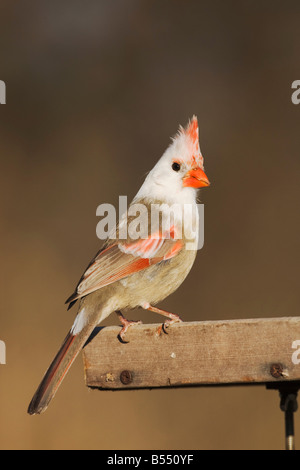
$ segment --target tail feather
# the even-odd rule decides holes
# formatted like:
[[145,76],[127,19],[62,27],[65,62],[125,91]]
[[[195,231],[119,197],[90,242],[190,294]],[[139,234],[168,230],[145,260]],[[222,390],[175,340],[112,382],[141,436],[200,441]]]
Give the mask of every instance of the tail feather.
[[67,335],[60,349],[45,374],[43,379],[31,401],[28,408],[28,412],[30,415],[39,414],[45,411],[56,392],[69,369],[75,359],[93,330],[93,326],[88,328],[84,328],[81,332],[76,335],[72,334],[72,329]]

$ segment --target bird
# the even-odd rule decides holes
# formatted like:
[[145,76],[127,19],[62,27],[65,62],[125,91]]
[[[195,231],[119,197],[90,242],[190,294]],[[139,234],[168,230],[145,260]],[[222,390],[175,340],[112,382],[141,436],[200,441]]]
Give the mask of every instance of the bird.
[[[85,270],[76,287],[74,292],[66,301],[70,308],[78,302],[78,311],[74,322],[60,348],[45,374],[30,403],[28,409],[29,415],[40,414],[45,411],[78,354],[84,346],[96,327],[113,312],[117,313],[122,326],[118,338],[124,343],[128,328],[140,323],[127,320],[122,312],[136,308],[142,308],[165,316],[166,320],[159,332],[166,332],[172,324],[182,321],[179,315],[161,309],[155,306],[175,291],[182,283],[191,269],[197,255],[197,238],[199,223],[199,215],[197,211],[198,189],[210,186],[210,182],[204,171],[204,161],[199,142],[199,128],[197,118],[194,114],[185,127],[180,126],[166,150],[150,172],[123,216],[104,242],[101,248]],[[138,229],[136,222],[136,208],[145,208],[146,216],[141,223],[148,228],[143,230]],[[185,215],[186,206],[191,208]],[[129,229],[124,233],[124,227]]]

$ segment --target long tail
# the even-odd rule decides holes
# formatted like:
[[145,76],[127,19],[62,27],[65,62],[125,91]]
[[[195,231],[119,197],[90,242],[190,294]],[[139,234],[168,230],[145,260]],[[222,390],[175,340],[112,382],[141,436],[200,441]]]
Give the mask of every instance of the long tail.
[[30,415],[39,414],[45,411],[58,389],[62,381],[66,375],[70,367],[92,332],[96,324],[90,324],[83,328],[78,334],[74,334],[74,330],[72,328],[66,337],[60,349],[45,374],[43,379],[31,401],[28,408],[28,412]]

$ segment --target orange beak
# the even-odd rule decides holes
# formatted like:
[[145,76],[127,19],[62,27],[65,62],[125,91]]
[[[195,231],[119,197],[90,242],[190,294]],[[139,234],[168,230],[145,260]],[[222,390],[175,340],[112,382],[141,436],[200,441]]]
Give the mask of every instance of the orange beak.
[[186,187],[190,187],[197,188],[206,187],[210,185],[210,183],[206,175],[202,169],[198,168],[194,168],[194,169],[189,170],[186,174],[183,179],[183,186]]

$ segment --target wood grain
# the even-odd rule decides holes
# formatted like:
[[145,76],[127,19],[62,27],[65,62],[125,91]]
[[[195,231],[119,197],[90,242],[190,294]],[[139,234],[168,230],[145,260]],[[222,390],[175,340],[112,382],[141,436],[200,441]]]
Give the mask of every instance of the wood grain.
[[100,328],[95,336],[85,347],[83,353],[86,386],[110,390],[136,388],[171,387],[220,384],[242,384],[300,380],[300,349],[300,317],[286,317],[282,318],[235,320],[181,323],[172,325],[168,330],[168,334],[157,335],[159,324],[133,326],[128,332],[126,338],[129,342],[125,344],[118,340],[119,327]]

